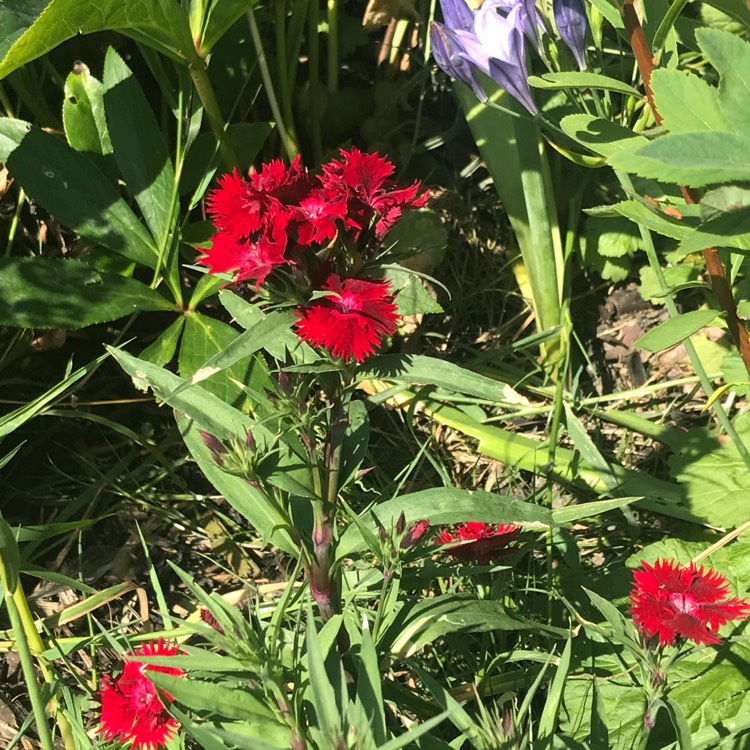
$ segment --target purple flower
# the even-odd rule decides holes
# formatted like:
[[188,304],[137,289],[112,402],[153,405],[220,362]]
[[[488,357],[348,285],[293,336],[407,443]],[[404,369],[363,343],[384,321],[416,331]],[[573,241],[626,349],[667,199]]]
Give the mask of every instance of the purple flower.
[[433,21],[431,27],[431,41],[433,57],[440,68],[449,76],[461,81],[472,89],[481,102],[486,102],[488,98],[481,86],[471,65],[461,54],[463,50],[453,31],[442,24]]
[[583,0],[553,0],[553,12],[556,25],[561,38],[572,51],[580,70],[585,70],[587,66],[585,55],[585,39],[588,26],[585,8]]
[[[496,9],[508,7],[508,0],[486,0],[473,17],[464,0],[441,0],[446,26],[434,22],[432,32],[435,60],[445,72],[472,87],[479,98],[484,101],[486,97],[479,86],[471,66],[477,68],[495,80],[501,87],[515,98],[532,114],[537,114],[538,110],[532,98],[527,78],[524,39],[524,22],[528,20],[528,1],[524,0],[514,2],[506,17],[498,13]],[[468,69],[458,64],[457,57],[469,64]]]

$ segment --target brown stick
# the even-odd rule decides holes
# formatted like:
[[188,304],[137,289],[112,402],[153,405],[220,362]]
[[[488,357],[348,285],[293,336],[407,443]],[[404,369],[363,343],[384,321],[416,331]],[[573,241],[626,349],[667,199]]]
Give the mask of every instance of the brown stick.
[[[750,338],[744,324],[739,320],[736,303],[726,274],[726,270],[717,250],[713,248],[705,248],[702,252],[711,283],[712,289],[722,309],[726,314],[728,328],[749,375],[750,375]],[[635,0],[624,0],[623,19],[642,78],[647,99],[657,124],[662,125],[662,119],[655,105],[651,84],[651,78],[654,67],[654,61],[634,5]],[[681,190],[687,204],[697,204],[700,200],[700,192],[682,185]]]

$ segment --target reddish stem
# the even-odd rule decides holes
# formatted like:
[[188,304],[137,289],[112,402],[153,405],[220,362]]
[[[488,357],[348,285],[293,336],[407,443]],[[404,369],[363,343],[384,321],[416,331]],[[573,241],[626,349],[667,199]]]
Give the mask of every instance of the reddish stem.
[[[702,252],[714,294],[726,315],[728,328],[742,359],[749,376],[750,374],[750,338],[745,327],[739,319],[735,300],[726,274],[726,270],[717,250],[713,248],[705,248]],[[662,118],[656,108],[651,87],[651,78],[654,67],[654,61],[634,4],[636,0],[624,0],[623,19],[643,82],[647,100],[653,113],[657,125],[662,125]],[[697,204],[700,200],[700,192],[682,185],[681,190],[687,204]]]

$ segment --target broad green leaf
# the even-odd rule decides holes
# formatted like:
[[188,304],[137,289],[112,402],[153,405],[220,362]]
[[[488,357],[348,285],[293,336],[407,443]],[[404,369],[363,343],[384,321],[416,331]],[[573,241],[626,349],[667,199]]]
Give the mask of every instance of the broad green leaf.
[[642,245],[642,239],[637,226],[631,221],[621,216],[616,216],[609,218],[598,216],[590,216],[586,222],[586,252],[594,251],[607,258],[618,258],[634,254]]
[[[255,383],[251,380],[246,366],[232,369],[270,343],[277,341],[279,337],[289,329],[292,319],[291,313],[274,312],[258,320],[256,324],[239,334],[229,326],[199,313],[191,313],[183,340],[185,368],[183,368],[183,354],[181,353],[181,374],[187,378],[187,369],[192,370],[187,385],[215,377],[220,373],[224,373],[225,377],[233,377],[241,383],[257,389],[263,381],[262,373],[257,372]],[[196,325],[201,326],[205,332],[197,335],[196,351],[192,352],[186,340],[189,327],[191,338]],[[201,337],[205,338],[206,343],[213,339],[212,345],[201,347],[200,342]],[[236,394],[236,385],[233,389]]]
[[[225,322],[194,312],[185,316],[185,327],[179,355],[179,372],[182,377],[189,379],[206,363],[232,346],[241,334]],[[203,382],[203,387],[226,402],[239,407],[245,400],[240,383],[253,390],[260,391],[268,381],[268,371],[263,360],[253,356],[250,352],[214,374]]]
[[548,73],[541,76],[530,76],[528,80],[531,86],[542,89],[595,89],[608,90],[639,98],[643,98],[643,93],[637,89],[617,79],[596,73],[573,71],[556,73]]
[[116,51],[110,47],[105,58],[103,81],[104,91],[104,104],[114,155],[129,192],[134,196],[158,247],[164,247],[173,219],[172,199],[176,189],[174,172],[160,128],[141,88],[131,71]]
[[718,91],[696,75],[665,69],[657,69],[652,76],[651,83],[657,108],[664,121],[664,125],[671,133],[682,133],[706,131],[725,131],[729,128],[719,106]]
[[[194,711],[208,711],[215,715],[237,720],[244,720],[266,725],[271,724],[279,725],[272,712],[261,699],[262,692],[250,689],[245,681],[232,683],[228,681],[216,682],[164,674],[154,671],[148,673],[154,675],[154,683],[174,696],[175,700]],[[268,731],[273,727],[266,727]]]
[[[311,606],[306,619],[308,624],[306,642],[307,669],[309,682],[307,697],[314,708],[319,727],[323,734],[332,737],[341,732],[342,724],[341,708],[338,703],[335,687],[326,671],[326,659],[328,652],[323,648]],[[331,625],[336,625],[336,621],[330,621],[324,628]]]
[[378,655],[365,618],[362,634],[357,675],[357,700],[368,719],[375,741],[379,747],[386,741],[386,734],[385,717],[381,682],[382,678],[378,661]]
[[750,44],[733,33],[716,29],[704,28],[696,31],[696,36],[702,49],[720,76],[719,98],[722,112],[729,125],[729,129],[738,134],[745,135],[750,132],[750,81],[747,76],[750,65]]
[[750,208],[739,210],[722,214],[701,224],[680,243],[679,251],[685,255],[702,250],[709,247],[728,248],[734,248],[739,250],[750,251]]
[[428,643],[432,643],[438,638],[449,634],[486,632],[495,630],[506,631],[533,631],[558,637],[566,637],[567,631],[529,620],[504,608],[499,602],[490,600],[477,600],[470,596],[447,594],[417,602],[403,607],[381,639],[380,646],[397,658],[407,658],[418,652]]
[[583,502],[552,509],[552,519],[554,523],[562,525],[588,518],[607,512],[618,509],[639,501],[643,499],[642,497],[620,497],[604,500]]
[[701,219],[706,221],[726,213],[736,212],[742,209],[750,208],[750,189],[744,188],[738,186],[728,185],[706,192],[700,200],[700,211]]
[[662,323],[650,330],[635,343],[636,346],[647,351],[658,352],[676,345],[686,339],[714,321],[721,314],[719,310],[699,310],[683,313]]
[[568,116],[562,119],[560,124],[563,131],[577,142],[587,147],[595,153],[610,159],[616,154],[629,153],[648,143],[646,139],[630,130],[608,120],[590,115],[578,114]]
[[[448,487],[431,489],[398,497],[376,505],[366,512],[361,521],[374,531],[379,524],[388,529],[403,511],[408,525],[423,519],[429,520],[432,527],[468,521],[515,524],[534,529],[542,529],[555,526],[550,511],[540,506],[481,491],[471,491]],[[356,524],[351,524],[342,535],[336,551],[339,558],[347,556],[366,547],[361,531]]]
[[694,220],[687,218],[679,219],[668,216],[661,210],[651,209],[642,202],[633,200],[627,200],[607,207],[636,223],[644,226],[651,231],[679,240],[685,239],[691,234],[691,228],[695,226]]
[[[670,443],[674,452],[669,461],[670,473],[680,485],[687,500],[695,513],[705,518],[708,523],[721,528],[730,528],[750,519],[750,511],[746,500],[750,491],[750,476],[745,463],[732,443],[724,445],[712,434],[702,429],[697,429],[682,433],[676,433]],[[735,426],[746,445],[750,445],[750,424],[746,413],[735,421]]]
[[[563,252],[555,195],[543,138],[537,124],[527,118],[525,110],[520,118],[478,102],[469,88],[457,82],[455,90],[477,145],[513,228],[521,253],[528,283],[526,296],[531,300],[538,331],[554,330],[563,320],[561,293],[563,273]],[[482,82],[491,102],[519,114],[523,109],[514,99],[487,77]],[[556,336],[542,346],[542,356],[550,365],[562,352],[562,344]]]
[[437,213],[428,209],[405,212],[387,235],[384,241],[385,246],[392,249],[401,264],[407,268],[429,274],[442,260],[445,254],[448,240],[448,231],[443,221]]
[[190,53],[193,44],[186,15],[175,0],[50,0],[45,3],[38,0],[11,0],[0,7],[0,28],[4,33],[4,40],[0,47],[0,79],[26,63],[39,57],[74,36],[105,30],[115,30],[147,44],[172,57],[180,58]]
[[176,352],[178,343],[185,323],[185,316],[180,315],[166,329],[162,331],[156,340],[142,351],[139,356],[142,359],[162,367],[171,362]]
[[153,268],[157,263],[158,251],[151,237],[114,186],[87,157],[79,153],[55,136],[20,120],[1,118],[0,123],[0,160],[28,194],[61,222],[87,239],[104,246],[132,260]]
[[115,274],[101,273],[79,261],[9,257],[0,259],[0,325],[31,328],[58,328],[78,329],[97,323],[113,320],[138,311],[155,310],[173,310],[173,304],[141,282]]
[[90,154],[105,155],[111,154],[112,148],[104,112],[103,93],[103,86],[91,73],[85,64],[77,62],[68,76],[65,85],[65,98],[63,104],[63,121],[67,142],[76,150]]
[[368,359],[357,371],[357,380],[376,378],[391,382],[438,386],[452,392],[458,392],[494,401],[505,401],[505,384],[471,371],[447,361],[421,355],[380,355]]
[[404,316],[411,316],[422,314],[443,312],[443,309],[418,276],[408,271],[390,267],[386,273],[386,278],[391,281],[391,288],[394,293],[399,315]]
[[750,180],[750,137],[728,132],[713,131],[708,132],[667,134],[635,150],[621,151],[609,157],[609,162],[613,167],[647,177],[698,187],[725,182]]
[[205,22],[200,39],[200,49],[207,54],[219,40],[240,17],[255,8],[259,3],[255,0],[213,0],[208,9]]

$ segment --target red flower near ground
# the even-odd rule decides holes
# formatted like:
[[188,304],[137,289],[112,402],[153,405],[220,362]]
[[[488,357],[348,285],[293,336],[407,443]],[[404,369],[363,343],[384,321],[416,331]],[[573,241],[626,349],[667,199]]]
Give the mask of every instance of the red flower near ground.
[[437,540],[439,544],[444,545],[459,542],[445,550],[454,556],[465,561],[476,560],[483,564],[493,559],[503,558],[510,552],[509,546],[520,536],[521,528],[514,525],[502,525],[488,524],[481,522],[468,522],[459,525],[453,530],[444,529],[439,533]]
[[642,560],[643,569],[635,571],[633,588],[630,595],[632,617],[641,630],[648,636],[658,636],[661,644],[673,644],[678,637],[692,640],[697,644],[711,644],[721,642],[715,633],[721,626],[733,620],[743,618],[750,614],[750,605],[746,600],[735,597],[727,599],[730,589],[725,577],[713,570],[704,571],[704,567],[696,568],[692,562],[686,566],[670,560],[657,560],[654,567]]
[[375,351],[385,337],[394,333],[396,329],[397,309],[390,291],[390,282],[355,279],[342,279],[334,273],[327,279],[322,289],[333,294],[314,300],[305,307],[298,309],[296,327],[299,337],[313,345],[325,348],[334,355],[348,361],[355,360],[359,363]]
[[382,239],[398,218],[403,209],[424,207],[428,199],[428,193],[417,196],[421,183],[416,182],[405,188],[399,188],[391,178],[395,170],[394,164],[377,153],[367,154],[354,147],[349,152],[341,150],[342,161],[333,160],[323,166],[323,173],[319,178],[327,197],[348,200],[348,209],[346,219],[347,226],[355,230],[355,235],[369,228],[371,221],[376,217],[374,231],[376,239]]
[[[166,710],[154,685],[147,675],[148,670],[179,676],[184,675],[184,671],[175,667],[151,665],[129,659],[126,654],[123,672],[115,681],[108,677],[104,678],[101,693],[101,712],[102,732],[107,740],[116,738],[122,742],[132,741],[132,750],[151,750],[160,747],[170,740],[179,726],[177,722]],[[161,639],[147,643],[135,649],[134,656],[173,656],[180,651],[179,647]]]

